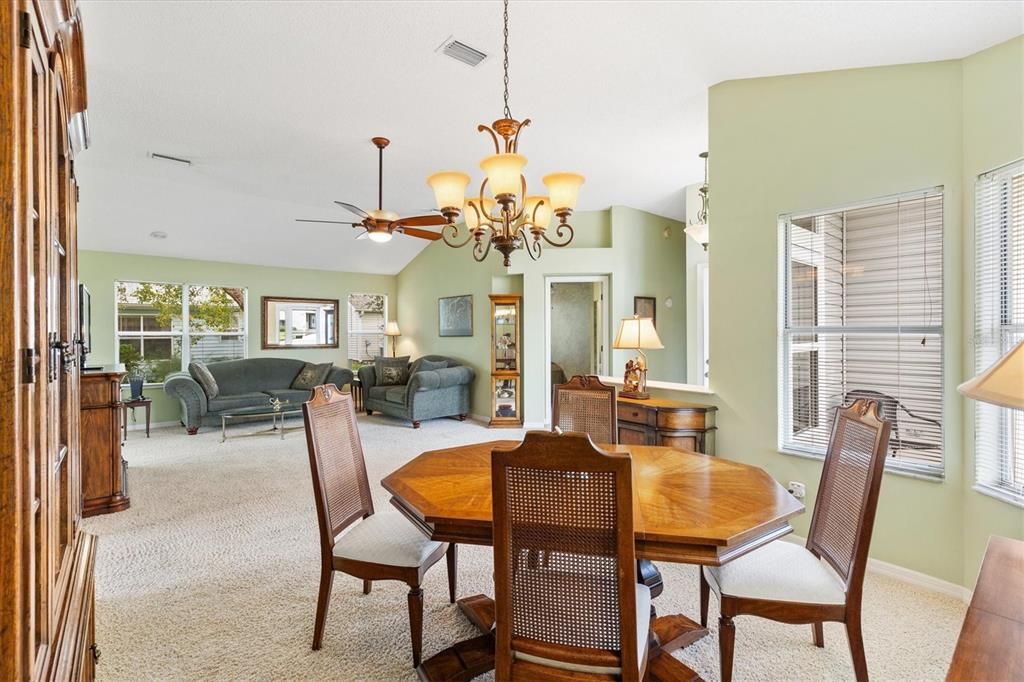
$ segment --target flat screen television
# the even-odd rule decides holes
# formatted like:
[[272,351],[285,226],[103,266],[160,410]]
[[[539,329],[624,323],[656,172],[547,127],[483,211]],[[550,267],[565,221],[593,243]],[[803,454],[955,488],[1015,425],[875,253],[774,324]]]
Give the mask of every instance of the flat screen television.
[[85,370],[87,357],[91,350],[91,295],[88,288],[83,284],[79,284],[79,327],[80,367]]

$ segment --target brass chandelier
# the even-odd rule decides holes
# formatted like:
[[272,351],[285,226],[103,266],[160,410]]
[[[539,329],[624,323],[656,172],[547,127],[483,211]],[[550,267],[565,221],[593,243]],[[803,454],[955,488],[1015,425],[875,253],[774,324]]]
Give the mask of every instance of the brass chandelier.
[[[508,16],[508,0],[504,0],[504,117],[495,121],[491,126],[478,125],[478,132],[488,132],[493,140],[495,153],[481,160],[480,165],[485,174],[478,195],[467,199],[464,194],[471,179],[469,175],[458,171],[444,171],[433,174],[426,180],[434,192],[438,208],[447,221],[441,230],[442,239],[449,247],[460,248],[473,241],[473,258],[482,263],[492,247],[504,256],[504,266],[510,266],[510,253],[522,247],[534,261],[540,257],[543,241],[555,247],[564,247],[572,241],[575,231],[567,221],[576,205],[579,189],[586,179],[580,174],[558,171],[542,178],[549,195],[529,195],[523,171],[528,159],[517,152],[521,130],[531,123],[530,119],[517,120],[512,117],[509,105]],[[552,240],[547,231],[554,215],[559,221]],[[455,223],[463,215],[467,233],[461,234]]]

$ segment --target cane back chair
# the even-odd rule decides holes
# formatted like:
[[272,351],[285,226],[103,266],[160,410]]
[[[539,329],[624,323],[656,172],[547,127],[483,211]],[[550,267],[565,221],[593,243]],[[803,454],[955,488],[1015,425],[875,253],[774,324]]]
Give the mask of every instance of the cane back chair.
[[552,405],[553,412],[552,425],[564,432],[587,433],[595,443],[617,444],[617,411],[615,387],[603,384],[597,376],[589,375],[585,376],[575,375],[567,383],[554,385]]

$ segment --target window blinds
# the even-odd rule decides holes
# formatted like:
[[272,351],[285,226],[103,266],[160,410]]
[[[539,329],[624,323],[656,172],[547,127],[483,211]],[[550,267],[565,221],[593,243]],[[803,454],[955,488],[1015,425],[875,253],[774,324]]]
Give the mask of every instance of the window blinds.
[[[1024,159],[979,176],[976,186],[975,249],[976,257],[975,314],[975,375],[987,368],[1024,338]],[[976,401],[975,464],[976,485],[981,489],[1018,502],[1024,502],[1024,412]]]
[[348,358],[353,369],[376,358],[385,354],[386,337],[384,333],[387,316],[387,296],[382,294],[353,293],[348,296],[348,339]]
[[780,218],[782,257],[780,311],[780,401],[779,438],[781,450],[816,455],[826,453],[835,408],[861,397],[878,400],[884,417],[893,422],[888,467],[940,478],[943,471],[943,275],[942,271],[943,199],[941,188],[834,210]]

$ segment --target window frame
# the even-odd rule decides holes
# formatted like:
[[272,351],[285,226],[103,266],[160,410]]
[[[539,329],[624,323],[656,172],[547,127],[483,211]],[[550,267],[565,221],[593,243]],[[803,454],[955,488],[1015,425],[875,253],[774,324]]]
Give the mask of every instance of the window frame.
[[[248,358],[249,352],[248,336],[249,326],[249,292],[248,287],[218,284],[202,284],[191,282],[183,282],[134,279],[115,279],[113,283],[114,363],[120,365],[120,342],[122,338],[133,339],[142,339],[143,347],[145,337],[162,338],[179,338],[181,343],[181,367],[179,371],[186,372],[191,359],[191,337],[212,336],[242,338],[242,359]],[[139,284],[168,285],[181,287],[182,321],[181,331],[144,331],[141,319],[139,332],[120,332],[117,290],[119,284]],[[241,330],[237,332],[191,332],[189,301],[189,292],[191,287],[220,288],[230,288],[242,290],[244,299]],[[162,386],[163,382],[147,382],[143,385],[149,387]]]
[[[1009,291],[1009,285],[999,291],[998,320],[982,320],[982,311],[979,305],[979,290],[985,278],[994,276],[1001,283],[1008,282],[1013,270],[1003,260],[992,266],[991,273],[983,268],[979,245],[986,237],[982,230],[992,229],[997,243],[1007,243],[1014,228],[1011,213],[1013,202],[1013,179],[1024,172],[1024,157],[979,174],[975,179],[974,200],[974,233],[972,243],[974,248],[973,297],[973,331],[976,336],[972,355],[973,371],[968,370],[971,376],[985,369],[978,363],[986,364],[981,356],[988,348],[979,341],[986,334],[994,334],[998,340],[1005,333],[1024,333],[1024,321],[1016,324],[1006,317],[1007,297],[1024,296],[1024,291]],[[997,411],[997,433],[1004,430],[1007,442],[1012,444],[1013,421],[1010,408],[1003,408],[974,401],[969,407],[974,416],[972,437],[974,452],[973,490],[1012,505],[1024,508],[1024,480],[1015,485],[1001,479],[996,481],[982,480],[983,453],[984,449],[979,427],[983,411]],[[1005,215],[1012,219],[997,219],[992,227],[981,223],[981,216],[984,182],[1000,182],[998,204],[1001,210],[998,215]],[[1024,453],[1006,453],[997,449],[998,462],[988,462],[988,467],[1000,472],[1014,465],[1017,457],[1024,457]],[[994,356],[1001,357],[1006,351],[999,345]]]
[[[946,426],[949,414],[946,363],[947,342],[946,315],[947,292],[945,266],[946,260],[946,194],[942,185],[815,209],[781,213],[777,218],[778,259],[777,278],[777,450],[781,454],[823,461],[826,450],[817,451],[810,447],[802,447],[788,440],[792,423],[791,399],[793,386],[790,379],[791,336],[829,334],[916,334],[921,333],[938,336],[942,343],[939,361],[941,416],[940,457],[937,465],[915,465],[887,455],[884,468],[885,472],[922,480],[941,483],[945,480],[947,467],[947,433]],[[788,227],[792,221],[835,213],[854,211],[903,200],[918,199],[934,195],[942,197],[943,204],[941,245],[942,249],[941,294],[939,306],[942,312],[941,323],[937,325],[854,325],[798,327],[788,327],[788,311],[791,253],[791,243]],[[799,345],[806,351],[821,350],[819,339]],[[799,260],[806,265],[817,268],[820,264]],[[835,415],[830,415],[827,422],[830,428]]]
[[[346,306],[346,333],[345,348],[346,356],[351,355],[351,342],[353,335],[361,337],[384,335],[389,319],[389,294],[383,292],[361,291],[352,291],[347,293],[345,298]],[[361,331],[353,331],[351,321],[351,314],[352,310],[351,299],[354,296],[379,296],[383,297],[383,323],[381,331],[377,332]],[[382,357],[386,357],[387,347],[387,341],[385,337],[384,346],[382,349]],[[346,358],[350,370],[352,361],[357,359],[350,357]],[[364,362],[363,365],[368,364]]]

